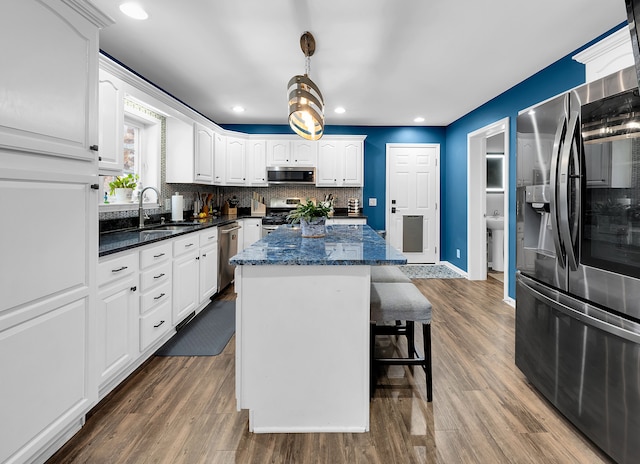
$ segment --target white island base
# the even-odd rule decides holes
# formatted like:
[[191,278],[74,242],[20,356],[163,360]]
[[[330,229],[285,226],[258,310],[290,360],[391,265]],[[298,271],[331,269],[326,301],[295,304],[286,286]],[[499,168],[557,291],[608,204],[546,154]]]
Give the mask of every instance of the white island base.
[[365,265],[238,265],[235,272],[236,308],[236,393],[238,410],[249,409],[249,431],[259,433],[365,432],[369,430],[369,333],[370,265]]

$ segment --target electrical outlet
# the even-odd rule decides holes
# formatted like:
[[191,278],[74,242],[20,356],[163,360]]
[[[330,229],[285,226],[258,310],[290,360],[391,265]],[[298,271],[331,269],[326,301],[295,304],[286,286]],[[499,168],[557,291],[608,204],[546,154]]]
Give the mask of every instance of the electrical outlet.
[[459,258],[461,257],[460,249],[456,249],[456,257]]
[[377,198],[369,198],[369,205],[370,207],[374,207],[377,206]]

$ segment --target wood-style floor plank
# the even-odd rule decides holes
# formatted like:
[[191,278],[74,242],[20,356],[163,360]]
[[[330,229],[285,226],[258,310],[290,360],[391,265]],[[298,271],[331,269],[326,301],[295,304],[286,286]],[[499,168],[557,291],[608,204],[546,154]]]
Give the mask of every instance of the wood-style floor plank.
[[[243,463],[353,463],[360,464],[417,463],[612,463],[531,387],[514,363],[514,309],[502,301],[502,283],[494,279],[471,281],[463,279],[413,279],[414,283],[433,304],[432,339],[434,401],[427,404],[424,372],[418,367],[390,366],[380,373],[370,412],[370,432],[361,434],[253,434],[248,432],[248,412],[235,410],[235,337],[220,355],[213,357],[153,357],[93,410],[84,428],[49,460],[48,464],[157,463],[212,464]],[[380,341],[380,350],[406,350],[405,340],[390,337]],[[220,298],[235,299],[233,291],[226,291]],[[421,333],[418,329],[416,343],[421,347]]]

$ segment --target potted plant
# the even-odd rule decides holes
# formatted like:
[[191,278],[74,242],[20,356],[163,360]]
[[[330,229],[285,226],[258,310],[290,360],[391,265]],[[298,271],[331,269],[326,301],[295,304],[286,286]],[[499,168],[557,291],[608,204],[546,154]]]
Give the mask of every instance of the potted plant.
[[133,190],[136,188],[139,177],[137,174],[130,173],[125,176],[117,176],[113,181],[109,183],[110,191],[110,195],[115,195],[116,202],[121,203],[127,203],[131,202]]
[[325,236],[326,232],[326,221],[331,209],[327,203],[321,202],[314,204],[311,200],[307,199],[306,203],[300,203],[295,210],[290,213],[287,217],[293,223],[301,223],[302,237],[311,238],[316,238]]

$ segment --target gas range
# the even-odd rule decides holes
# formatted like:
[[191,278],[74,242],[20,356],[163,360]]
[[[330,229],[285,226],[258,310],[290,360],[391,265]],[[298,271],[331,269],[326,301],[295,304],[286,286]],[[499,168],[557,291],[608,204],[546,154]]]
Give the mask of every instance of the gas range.
[[300,198],[272,198],[269,203],[269,207],[267,208],[266,215],[262,220],[262,225],[274,226],[288,223],[286,218],[288,214],[300,204],[301,200]]

